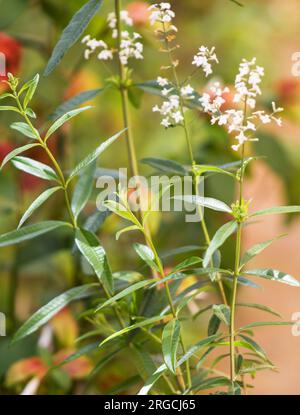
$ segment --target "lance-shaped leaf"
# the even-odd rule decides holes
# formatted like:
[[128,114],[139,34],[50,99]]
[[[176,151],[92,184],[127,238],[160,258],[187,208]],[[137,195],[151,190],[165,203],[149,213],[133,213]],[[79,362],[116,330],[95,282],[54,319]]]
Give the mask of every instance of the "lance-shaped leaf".
[[[24,99],[23,106],[25,110],[33,97],[34,95],[39,82],[40,77],[38,73],[34,78],[33,80],[29,81],[28,86],[26,86],[27,91]],[[23,92],[21,88],[19,95]]]
[[228,205],[221,201],[213,198],[208,198],[199,196],[191,195],[188,195],[184,196],[174,196],[173,198],[176,200],[182,200],[185,202],[214,210],[228,213],[232,213],[231,209]]
[[207,329],[208,336],[212,336],[212,335],[216,334],[220,326],[221,322],[221,320],[214,314],[213,314],[210,319],[208,325],[208,331]]
[[202,262],[202,259],[199,257],[194,256],[189,258],[188,258],[173,268],[170,274],[172,273],[173,274],[180,271],[184,270],[191,267],[192,266],[199,263],[200,262]]
[[244,274],[252,275],[255,276],[270,280],[276,281],[287,284],[292,286],[299,287],[300,283],[292,276],[284,272],[273,269],[255,269],[253,270],[249,270],[244,272]]
[[126,233],[131,231],[140,230],[140,229],[141,228],[136,225],[132,225],[127,227],[126,227],[122,229],[116,233],[116,240],[118,240],[122,234]]
[[220,167],[211,165],[195,165],[194,167],[193,165],[193,170],[199,175],[210,172],[213,173],[217,173],[227,175],[232,177],[236,180],[236,176],[232,173]]
[[89,165],[85,170],[79,179],[74,190],[71,205],[72,210],[76,219],[78,216],[84,208],[90,197],[92,193],[94,181],[94,175],[96,167],[96,163],[95,161]]
[[144,386],[142,387],[138,393],[138,395],[148,395],[148,394],[156,382],[157,382],[167,369],[167,366],[164,364],[162,364],[149,378],[146,382]]
[[56,131],[64,124],[68,121],[82,112],[92,108],[91,106],[87,106],[85,107],[79,108],[68,112],[57,119],[49,129],[46,134],[45,139],[46,142],[50,136]]
[[204,267],[207,267],[210,262],[215,251],[220,248],[227,239],[235,232],[237,225],[235,221],[230,221],[218,229],[213,238],[205,254],[205,256],[203,262]]
[[10,128],[19,132],[27,137],[31,138],[36,139],[39,137],[39,134],[37,130],[36,129],[32,129],[29,125],[23,122],[16,122],[12,124],[11,124]]
[[29,217],[33,214],[35,210],[39,208],[52,194],[61,189],[61,187],[55,187],[46,190],[34,200],[34,201],[25,212],[22,217],[19,223],[18,228],[20,228]]
[[295,324],[295,322],[277,321],[271,321],[266,322],[256,322],[248,324],[239,328],[238,331],[239,332],[246,331],[253,328],[257,327],[274,326],[289,326]]
[[228,326],[230,325],[230,309],[227,305],[223,304],[217,304],[219,305],[214,304],[212,307],[213,312],[215,316],[216,316]]
[[254,308],[259,310],[267,312],[274,315],[278,317],[281,317],[281,315],[277,312],[271,308],[262,304],[252,303],[238,303],[235,305],[242,307]]
[[140,289],[150,285],[152,282],[153,284],[153,279],[149,280],[146,280],[140,281],[128,287],[122,291],[112,297],[99,306],[95,311],[96,312],[116,302],[125,297],[126,297]]
[[139,223],[137,219],[133,213],[122,204],[113,200],[107,200],[103,202],[104,206],[108,208],[110,211],[123,218],[133,223],[138,227]]
[[186,175],[188,171],[185,167],[178,163],[173,160],[158,158],[148,157],[150,158],[145,158],[141,160],[141,163],[146,164],[150,166],[163,172],[177,174],[182,175]]
[[38,330],[41,326],[48,322],[50,319],[71,302],[75,300],[81,299],[93,295],[95,291],[96,284],[87,284],[85,285],[76,287],[69,290],[50,301],[50,302],[41,308],[35,313],[22,325],[13,338],[13,342],[16,342]]
[[152,250],[146,245],[135,243],[133,246],[136,252],[139,256],[150,268],[158,270],[157,264],[156,264],[155,260],[155,256]]
[[181,357],[177,364],[177,367],[181,366],[183,363],[189,359],[196,353],[201,349],[206,346],[211,345],[218,337],[219,336],[214,334],[203,339],[191,347],[184,356]]
[[300,206],[279,206],[277,207],[273,207],[265,209],[255,212],[254,213],[250,215],[250,217],[254,217],[267,215],[271,214],[298,213],[300,212]]
[[75,242],[79,250],[89,263],[92,267],[100,281],[109,292],[112,293],[114,288],[112,272],[111,272],[104,248],[100,244],[98,239],[95,234],[86,230],[81,230],[77,229],[76,231]]
[[37,161],[30,158],[21,156],[17,156],[12,159],[12,162],[16,168],[27,173],[40,178],[47,180],[53,180],[58,181],[58,178],[54,170],[49,166]]
[[100,347],[114,339],[119,337],[132,331],[146,326],[154,325],[169,316],[156,316],[141,321],[132,325],[128,326],[123,329],[119,331],[114,333],[101,342],[102,343],[98,346]]
[[162,338],[162,347],[163,355],[165,363],[168,368],[172,373],[176,374],[177,354],[180,338],[180,332],[181,328],[180,325],[180,321],[176,319],[173,319],[166,325],[163,331]]
[[99,88],[97,89],[89,90],[79,93],[63,103],[58,107],[56,109],[50,116],[49,119],[51,120],[55,120],[59,118],[68,112],[76,108],[77,108],[84,103],[91,100],[106,89],[107,88]]
[[83,160],[77,165],[71,173],[68,179],[68,182],[74,178],[76,176],[84,169],[99,157],[102,152],[113,143],[116,139],[122,135],[125,130],[123,130],[111,137],[107,140],[101,143],[102,144],[98,147],[90,154]]
[[16,112],[20,114],[21,114],[20,110],[18,108],[11,106],[0,106],[0,111],[11,111]]
[[205,390],[208,389],[225,386],[231,386],[231,380],[225,377],[213,377],[215,378],[210,378],[205,380],[201,380],[200,382],[193,385],[192,388],[195,391]]
[[31,143],[33,144],[28,144],[21,147],[19,147],[13,150],[8,154],[6,156],[3,160],[1,165],[0,170],[11,160],[15,157],[24,152],[32,148],[41,145],[37,143]]
[[77,41],[83,33],[86,28],[91,20],[97,12],[103,3],[103,0],[90,0],[74,15],[68,25],[64,30],[60,39],[56,45],[51,56],[44,73],[45,76],[49,75],[60,62],[65,54]]
[[46,221],[35,224],[26,226],[16,230],[7,233],[0,236],[0,247],[12,245],[37,237],[60,227],[66,226],[70,227],[70,223],[59,221]]
[[286,235],[280,235],[280,236],[273,238],[262,243],[258,244],[255,245],[245,252],[241,260],[241,267],[242,267],[253,258],[260,253],[265,249],[270,246],[273,242],[282,237]]

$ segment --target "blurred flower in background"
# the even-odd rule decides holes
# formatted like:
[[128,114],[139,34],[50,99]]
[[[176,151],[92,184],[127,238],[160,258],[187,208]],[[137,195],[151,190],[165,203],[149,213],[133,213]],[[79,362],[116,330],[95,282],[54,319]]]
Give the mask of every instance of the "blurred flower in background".
[[[20,69],[22,57],[22,46],[17,40],[3,32],[0,32],[0,52],[4,54],[6,58],[6,74],[11,73],[14,75],[18,75]],[[6,84],[3,82],[1,82],[0,87],[0,92],[6,89]],[[7,75],[0,75],[0,80],[2,81],[7,79]]]

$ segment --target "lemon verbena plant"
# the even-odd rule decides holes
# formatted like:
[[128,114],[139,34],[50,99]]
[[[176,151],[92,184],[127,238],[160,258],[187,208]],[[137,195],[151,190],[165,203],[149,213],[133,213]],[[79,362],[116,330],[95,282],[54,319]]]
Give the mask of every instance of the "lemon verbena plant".
[[[94,54],[106,64],[116,58],[118,72],[109,78],[106,87],[116,87],[120,93],[124,130],[104,141],[69,172],[65,172],[48,144],[56,132],[64,123],[91,107],[72,109],[56,117],[52,125],[36,128],[36,115],[30,106],[39,82],[39,76],[22,85],[11,73],[7,81],[10,91],[1,96],[1,101],[7,100],[0,110],[14,112],[19,119],[10,126],[30,141],[13,151],[2,161],[1,170],[10,162],[16,168],[44,180],[51,185],[31,203],[20,219],[18,228],[0,236],[0,248],[25,242],[49,232],[64,228],[72,237],[74,254],[82,256],[92,269],[95,281],[69,289],[38,310],[16,332],[13,341],[19,341],[38,330],[63,308],[75,300],[83,300],[86,308],[81,316],[86,322],[85,331],[78,341],[82,345],[60,365],[89,353],[96,353],[96,362],[90,378],[123,352],[132,360],[134,375],[122,382],[122,391],[129,385],[139,394],[195,394],[208,392],[230,394],[245,393],[257,371],[276,369],[267,354],[254,338],[253,328],[262,326],[291,324],[280,320],[254,322],[242,327],[236,326],[236,316],[240,307],[255,308],[279,317],[277,312],[263,304],[238,302],[238,289],[240,285],[257,289],[257,284],[251,280],[252,276],[299,287],[299,281],[284,272],[270,268],[248,269],[248,262],[272,244],[278,237],[258,244],[243,252],[243,228],[264,215],[300,212],[300,206],[277,206],[254,212],[244,194],[245,176],[248,166],[257,159],[252,149],[252,142],[259,139],[259,128],[271,123],[281,126],[281,108],[272,103],[268,112],[262,105],[259,99],[261,92],[260,86],[264,71],[255,60],[242,60],[234,84],[232,108],[224,105],[229,88],[213,81],[200,93],[192,84],[194,77],[203,71],[206,78],[213,73],[213,68],[219,61],[214,47],[201,46],[191,61],[192,70],[189,76],[181,79],[176,39],[175,13],[167,1],[150,5],[149,18],[166,58],[162,65],[164,72],[153,81],[134,84],[129,63],[132,59],[143,59],[143,45],[141,36],[132,30],[132,20],[127,11],[122,9],[120,0],[116,0],[107,20],[110,36],[109,41],[99,40],[87,35],[81,41],[87,46],[84,55],[87,60]],[[174,261],[169,269],[158,247],[158,239],[149,232],[149,222],[152,212],[152,204],[137,212],[133,210],[127,188],[119,187],[118,193],[102,202],[105,208],[122,218],[127,224],[116,236],[117,241],[126,232],[142,233],[145,243],[134,242],[133,247],[143,266],[138,269],[113,271],[110,266],[109,258],[98,237],[98,226],[84,219],[82,213],[92,194],[97,158],[124,133],[126,137],[130,167],[133,175],[138,176],[139,171],[129,114],[130,88],[142,90],[160,97],[162,103],[154,105],[153,112],[161,115],[162,129],[181,128],[186,142],[188,165],[165,159],[149,157],[144,162],[165,173],[191,177],[193,185],[192,194],[175,197],[194,205],[200,218],[198,226],[205,241],[201,254],[190,256],[190,250],[175,245],[169,257],[189,253],[183,261]],[[190,110],[208,119],[210,123],[228,131],[228,144],[236,161],[227,166],[222,166],[199,163],[194,153],[193,143],[196,139],[190,129],[188,114]],[[102,0],[89,0],[74,16],[55,48],[46,69],[47,75],[57,66],[65,53],[74,43],[82,38],[83,32],[102,4]],[[237,199],[230,204],[199,193],[199,182],[212,174],[226,175],[236,183]],[[51,197],[61,192],[66,206],[61,219],[27,224],[36,210]],[[202,208],[215,210],[228,219],[212,236],[202,214]],[[198,328],[198,316],[208,313],[206,336],[201,335],[197,342],[191,342],[186,330]],[[222,252],[224,243],[235,235],[235,254],[230,268],[223,266]],[[45,164],[21,154],[37,146],[47,155],[49,163]],[[213,304],[201,307],[201,293],[214,288],[219,295]],[[91,98],[92,94],[82,94],[67,105],[80,104]],[[226,360],[227,369],[220,369],[217,364]],[[164,191],[152,197],[164,197]]]

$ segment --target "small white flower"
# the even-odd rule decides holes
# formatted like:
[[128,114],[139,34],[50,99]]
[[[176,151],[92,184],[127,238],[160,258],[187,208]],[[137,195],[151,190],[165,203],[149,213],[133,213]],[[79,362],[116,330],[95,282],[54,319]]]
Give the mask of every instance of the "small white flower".
[[[169,24],[175,16],[175,12],[171,10],[171,7],[170,3],[165,2],[161,2],[163,3],[155,4],[149,7],[149,9],[151,12],[150,17],[149,15],[150,24],[153,25],[156,23],[163,23],[161,24],[167,23]],[[176,27],[175,30],[177,31]]]
[[157,79],[157,82],[159,86],[163,87],[168,85],[169,83],[168,79],[164,78],[159,76]]
[[190,95],[194,93],[194,88],[189,84],[181,88],[180,93],[181,91],[181,96],[184,97],[189,97]]
[[212,66],[210,62],[214,62],[219,63],[215,52],[215,47],[211,48],[210,51],[207,47],[203,46],[202,45],[199,49],[198,53],[194,56],[192,63],[194,65],[202,68],[206,76],[206,77],[212,73]]

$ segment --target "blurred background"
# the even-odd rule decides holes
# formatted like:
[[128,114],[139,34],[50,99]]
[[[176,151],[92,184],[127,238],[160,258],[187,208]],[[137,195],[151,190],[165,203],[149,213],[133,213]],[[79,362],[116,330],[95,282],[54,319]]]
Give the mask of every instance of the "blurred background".
[[[292,53],[299,51],[300,4],[298,0],[242,0],[243,8],[227,0],[173,0],[172,5],[176,13],[176,25],[179,29],[177,40],[181,47],[178,51],[182,79],[192,72],[191,60],[200,45],[215,46],[220,63],[215,68],[216,78],[229,85],[233,84],[240,60],[257,56],[258,64],[265,67],[262,106],[268,107],[272,99],[285,108],[282,129],[266,129],[259,134],[261,139],[253,148],[254,154],[267,156],[252,165],[247,178],[246,193],[252,210],[282,204],[300,204],[300,79],[292,75]],[[7,315],[7,337],[0,337],[0,393],[19,393],[33,376],[42,376],[46,370],[37,345],[38,335],[9,348],[10,336],[36,309],[64,290],[89,279],[81,271],[80,261],[72,255],[69,236],[59,231],[19,246],[0,250],[0,311]],[[71,17],[85,1],[62,2],[58,0],[2,0],[0,19],[0,51],[6,54],[8,71],[26,81],[38,73],[42,74],[54,46]],[[38,128],[46,123],[61,103],[82,91],[100,88],[116,69],[113,63],[105,66],[95,59],[86,62],[83,57],[84,45],[76,44],[52,75],[42,78],[32,107],[38,115]],[[94,108],[78,117],[58,132],[50,144],[66,171],[103,140],[122,128],[118,91],[106,90],[93,99]],[[248,393],[269,394],[300,394],[300,337],[292,336],[291,327],[257,328],[256,337],[278,367],[278,373],[266,372],[257,375],[255,388]],[[162,157],[188,163],[184,138],[180,129],[163,130],[158,115],[152,113],[152,106],[158,103],[158,97],[135,92],[131,113],[138,157]],[[278,215],[263,220],[245,229],[244,248],[286,232],[288,236],[279,240],[251,263],[251,267],[270,267],[280,269],[300,279],[299,248],[300,216],[289,217]],[[94,365],[92,358],[83,358],[47,378],[39,388],[41,393],[111,393],[124,377],[124,366],[131,366],[124,355],[122,366],[114,360],[97,376],[93,385],[86,386],[84,380]],[[23,211],[43,189],[45,183],[8,166],[0,174],[0,233],[14,229]],[[192,110],[188,115],[197,161],[209,164],[220,164],[234,161],[237,155],[231,150],[227,135],[222,128],[210,126],[207,119]],[[157,78],[166,57],[158,52],[159,46],[148,23],[145,1],[123,1],[144,40],[145,59],[134,63],[133,81],[140,82]],[[186,224],[182,214],[164,213],[153,216],[152,226],[160,252],[184,245],[202,245],[203,241],[196,224]],[[285,320],[290,320],[293,313],[300,311],[300,291],[283,284],[259,281],[262,289],[242,288],[238,295],[248,302],[265,303],[279,311]],[[111,216],[102,224],[99,234],[114,270],[137,269],[140,265],[130,244],[134,236],[126,235],[116,242],[114,233],[123,226],[119,219]],[[75,338],[84,330],[76,318],[82,310],[81,304],[62,312],[50,323],[55,336],[54,360],[59,361],[76,347]],[[15,119],[14,113],[0,113],[0,161],[15,147],[24,143],[24,138],[8,127]],[[235,197],[235,190],[230,179],[215,176],[206,181],[206,194],[231,204]],[[127,165],[125,142],[120,142],[105,153],[98,165],[102,168],[116,169]],[[64,218],[63,199],[53,197],[33,216],[32,221]],[[107,0],[87,31],[99,39],[108,37],[105,19],[114,4]],[[266,318],[262,313],[240,308],[239,325]],[[196,327],[185,327],[191,343],[204,334],[207,321],[198,319]],[[206,212],[211,235],[227,218]],[[223,248],[223,267],[233,265],[233,239]],[[200,92],[205,88],[207,80],[200,76],[194,82]],[[32,150],[28,155],[47,163],[43,154]],[[96,208],[92,201],[84,213],[87,218]],[[140,171],[148,176],[153,170],[141,163]],[[214,294],[208,292],[203,302],[211,302]],[[129,393],[133,390],[121,388],[120,393]],[[2,82],[0,90],[6,90]]]

